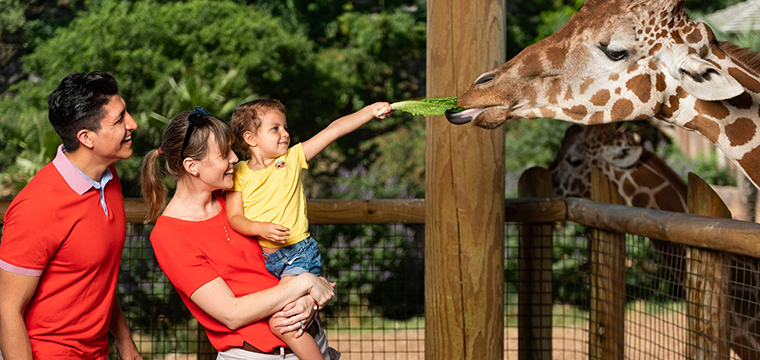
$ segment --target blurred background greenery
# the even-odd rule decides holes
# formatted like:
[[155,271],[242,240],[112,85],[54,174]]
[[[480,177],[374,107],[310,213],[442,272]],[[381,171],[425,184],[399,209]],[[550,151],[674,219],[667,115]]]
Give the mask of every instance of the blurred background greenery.
[[[288,116],[294,142],[310,137],[334,119],[376,101],[392,101],[425,98],[426,0],[234,0],[139,1],[97,0],[0,0],[0,197],[13,197],[40,167],[51,160],[59,141],[46,118],[46,96],[69,73],[101,70],[113,74],[120,83],[121,92],[139,125],[134,141],[135,157],[117,164],[126,197],[139,197],[139,162],[144,153],[156,147],[168,119],[196,104],[223,118],[228,118],[235,105],[253,98],[266,97],[281,99],[289,109]],[[425,118],[399,113],[387,120],[373,122],[332,145],[313,162],[306,181],[308,198],[352,197],[357,198],[424,198]],[[514,196],[517,176],[527,167],[549,165],[569,124],[555,121],[514,121],[507,124],[507,152],[517,156],[507,156],[507,196]],[[582,4],[581,0],[507,1],[508,57],[559,29]],[[683,174],[697,167],[708,183],[732,182],[728,173],[714,169],[709,156],[686,160],[669,139],[644,121],[631,126],[641,134],[643,142]],[[737,0],[703,0],[686,2],[693,18],[736,4]],[[757,48],[758,36],[753,33],[731,34],[717,34],[744,47]]]

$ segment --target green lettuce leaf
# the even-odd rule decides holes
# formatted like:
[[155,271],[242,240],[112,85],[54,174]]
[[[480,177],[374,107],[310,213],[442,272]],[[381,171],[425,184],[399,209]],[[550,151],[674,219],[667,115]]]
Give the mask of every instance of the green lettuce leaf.
[[396,102],[391,104],[391,109],[408,112],[414,115],[430,116],[437,115],[443,115],[446,111],[457,112],[465,110],[465,108],[457,106],[458,97],[453,97],[430,98],[413,101],[413,100]]

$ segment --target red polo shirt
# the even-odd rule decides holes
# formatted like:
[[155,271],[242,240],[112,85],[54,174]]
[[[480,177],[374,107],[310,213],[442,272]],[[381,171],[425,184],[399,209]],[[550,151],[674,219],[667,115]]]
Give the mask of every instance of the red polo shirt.
[[101,191],[94,188],[60,150],[55,160],[41,169],[20,193],[14,198],[5,215],[3,236],[0,242],[0,268],[18,274],[39,277],[39,283],[24,312],[24,318],[35,359],[105,359],[108,355],[107,331],[110,323],[121,254],[125,239],[125,217],[120,183],[113,167],[109,168],[113,178],[105,185],[103,193],[108,215],[101,206]]

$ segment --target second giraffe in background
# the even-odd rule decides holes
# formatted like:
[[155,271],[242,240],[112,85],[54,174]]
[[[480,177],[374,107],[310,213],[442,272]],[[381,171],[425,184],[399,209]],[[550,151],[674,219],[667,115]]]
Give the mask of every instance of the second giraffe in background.
[[[664,161],[638,144],[632,133],[616,130],[616,124],[586,126],[572,125],[566,132],[556,158],[549,167],[555,195],[565,198],[570,197],[591,198],[591,174],[593,167],[597,167],[610,179],[628,206],[687,213],[687,185]],[[730,286],[730,304],[728,334],[731,349],[743,359],[760,359],[760,277],[760,259],[734,254],[732,258]],[[670,242],[650,239],[665,265],[681,285],[686,284],[685,262],[686,252],[685,246]]]

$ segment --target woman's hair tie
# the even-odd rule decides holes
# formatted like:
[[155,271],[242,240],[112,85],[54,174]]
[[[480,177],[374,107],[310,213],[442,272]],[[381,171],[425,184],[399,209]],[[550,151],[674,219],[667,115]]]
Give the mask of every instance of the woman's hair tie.
[[159,155],[163,155],[164,153],[161,147],[158,147],[157,151]]

